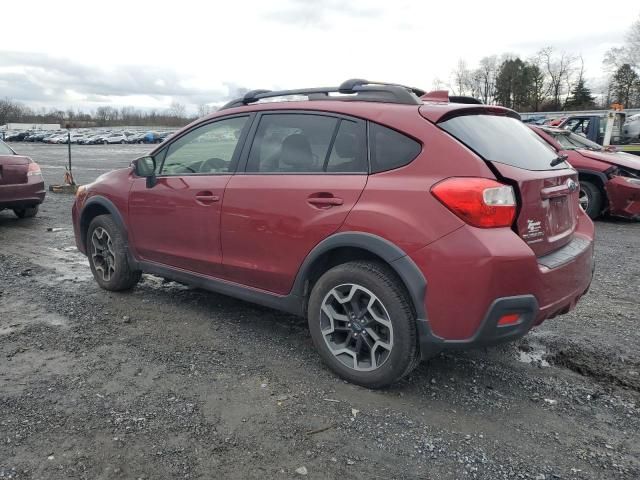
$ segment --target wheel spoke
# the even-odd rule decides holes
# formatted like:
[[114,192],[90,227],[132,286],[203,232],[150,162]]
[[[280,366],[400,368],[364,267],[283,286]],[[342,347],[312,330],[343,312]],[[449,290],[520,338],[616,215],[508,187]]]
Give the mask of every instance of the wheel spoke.
[[378,297],[372,292],[363,286],[355,284],[344,284],[335,287],[328,292],[321,307],[321,332],[325,342],[331,353],[342,363],[348,367],[360,371],[369,371],[377,369],[384,364],[389,357],[393,346],[393,327],[388,312]]
[[103,281],[111,281],[112,275],[116,273],[116,255],[113,243],[109,234],[104,228],[98,227],[93,232],[91,238],[92,251],[91,258],[95,271],[101,274]]

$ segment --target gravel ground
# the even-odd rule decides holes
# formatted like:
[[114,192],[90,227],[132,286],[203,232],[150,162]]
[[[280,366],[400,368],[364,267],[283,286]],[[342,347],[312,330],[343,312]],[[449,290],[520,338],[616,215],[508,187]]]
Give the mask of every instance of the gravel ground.
[[[640,479],[640,340],[638,299],[640,283],[640,223],[607,220],[597,222],[597,273],[590,292],[571,314],[547,322],[517,343],[485,350],[444,354],[420,366],[404,381],[385,391],[371,391],[342,382],[322,366],[314,350],[303,319],[148,276],[132,293],[116,294],[100,290],[91,277],[87,262],[74,248],[70,217],[71,196],[49,194],[38,218],[19,221],[9,212],[0,212],[0,478],[86,479],[127,478],[249,478],[556,479]],[[73,147],[76,180],[85,182],[146,152],[145,145]],[[17,144],[13,147],[41,163],[47,183],[61,182],[67,146]]]

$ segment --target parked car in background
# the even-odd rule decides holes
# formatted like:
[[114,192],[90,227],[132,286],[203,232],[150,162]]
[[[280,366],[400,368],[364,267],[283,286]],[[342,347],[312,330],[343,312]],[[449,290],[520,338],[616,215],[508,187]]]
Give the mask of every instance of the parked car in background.
[[28,157],[19,155],[5,143],[0,140],[0,210],[11,209],[20,218],[34,217],[37,213],[39,208],[45,197],[44,182],[39,165]]
[[623,136],[631,142],[640,142],[640,114],[635,114],[627,117],[626,121],[623,126]]
[[152,131],[147,131],[143,137],[143,143],[151,144],[156,143],[160,143],[161,139],[159,133]]
[[[519,338],[540,322],[569,312],[589,287],[592,278],[594,225],[578,204],[578,173],[522,122],[518,114],[503,107],[451,102],[441,91],[430,94],[406,87],[352,80],[332,89],[310,89],[308,101],[264,102],[260,100],[306,93],[254,91],[184,128],[129,168],[108,172],[92,184],[80,187],[72,211],[77,248],[87,255],[96,282],[106,290],[127,290],[136,285],[144,271],[307,317],[311,338],[323,361],[340,376],[352,382],[375,388],[395,382],[413,369],[420,359],[434,356],[443,350],[485,346]],[[333,91],[351,95],[328,97]]]
[[581,136],[564,129],[547,127],[531,127],[537,134],[556,150],[559,155],[566,155],[569,163],[578,171],[580,184],[580,203],[582,207],[592,219],[606,214],[640,220],[640,158],[627,153],[615,151],[615,147],[608,149]]
[[128,143],[127,140],[127,136],[123,133],[111,133],[113,134],[106,135],[102,137],[102,143],[105,144],[124,144]]
[[133,144],[144,143],[144,138],[146,134],[147,133],[143,133],[139,132],[140,133],[134,133],[127,138],[127,142]]

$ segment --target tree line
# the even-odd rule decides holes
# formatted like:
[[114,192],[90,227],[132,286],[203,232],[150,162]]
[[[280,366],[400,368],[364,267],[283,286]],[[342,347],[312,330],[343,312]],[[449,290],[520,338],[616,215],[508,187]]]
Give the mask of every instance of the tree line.
[[501,105],[520,111],[551,111],[608,108],[613,102],[621,104],[626,108],[640,107],[640,17],[632,26],[626,36],[624,45],[613,48],[607,52],[603,61],[605,80],[596,93],[587,79],[582,56],[558,51],[551,47],[543,48],[530,58],[523,59],[516,55],[509,54],[488,56],[481,59],[476,68],[469,68],[466,61],[460,60],[452,72],[448,83],[437,80],[433,83],[436,89],[447,87],[457,95],[469,95],[480,99],[483,103]]
[[[54,109],[44,109],[36,110],[19,102],[6,98],[0,100],[0,126],[9,123],[55,123],[64,126],[68,124],[75,126],[133,126],[137,125],[152,126],[171,126],[178,127],[183,126],[195,119],[196,115],[187,115],[185,106],[177,102],[172,103],[169,109],[161,110],[143,110],[128,106],[117,108],[109,106],[101,106],[90,112],[71,109],[64,110]],[[198,107],[198,116],[204,116],[213,110],[206,105]]]

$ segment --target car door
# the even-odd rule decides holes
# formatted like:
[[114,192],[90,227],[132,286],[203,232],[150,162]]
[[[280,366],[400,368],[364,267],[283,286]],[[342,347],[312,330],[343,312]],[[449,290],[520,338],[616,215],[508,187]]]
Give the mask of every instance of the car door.
[[213,276],[218,275],[221,263],[220,230],[221,207],[226,186],[236,168],[242,138],[248,128],[248,115],[221,119],[194,128],[174,139],[170,144],[155,155],[158,182],[151,188],[147,188],[146,178],[136,178],[130,191],[129,202],[130,229],[136,252],[141,259],[197,273]]
[[364,121],[327,114],[289,111],[281,113],[269,112],[261,114],[254,124],[251,142],[247,142],[243,154],[244,171],[232,177],[226,189],[222,218],[222,239],[224,276],[231,281],[283,295],[290,291],[297,272],[306,255],[323,239],[337,231],[357,201],[367,181],[366,127]]

